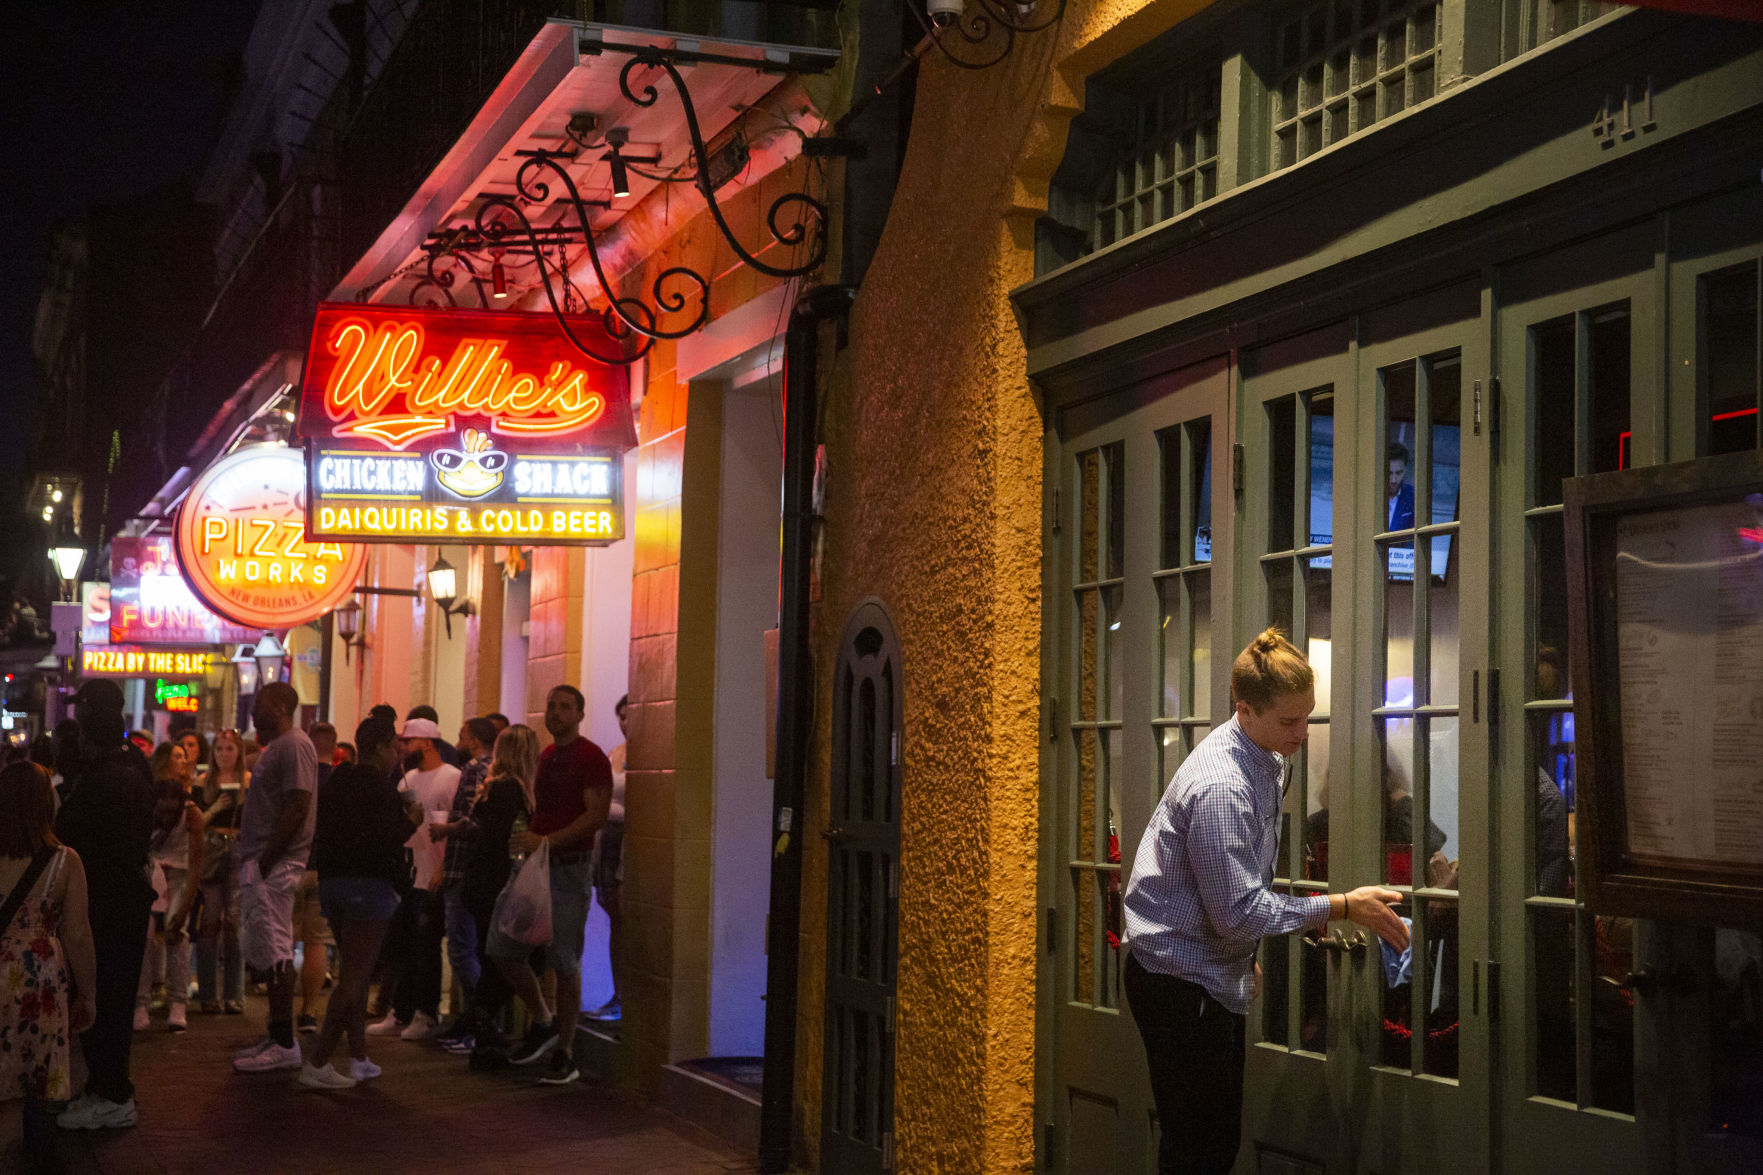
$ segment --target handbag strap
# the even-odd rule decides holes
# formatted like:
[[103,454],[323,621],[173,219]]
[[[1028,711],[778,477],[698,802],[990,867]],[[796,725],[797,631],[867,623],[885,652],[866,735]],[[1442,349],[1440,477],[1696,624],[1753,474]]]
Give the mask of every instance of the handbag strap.
[[19,909],[56,852],[55,845],[44,845],[33,857],[29,864],[0,907],[0,934],[8,930]]

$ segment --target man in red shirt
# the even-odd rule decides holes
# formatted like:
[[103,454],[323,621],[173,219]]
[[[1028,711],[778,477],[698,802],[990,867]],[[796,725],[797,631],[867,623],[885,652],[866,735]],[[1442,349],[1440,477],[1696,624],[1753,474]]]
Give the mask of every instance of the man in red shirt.
[[545,952],[556,979],[556,1009],[548,1008],[530,961],[533,949],[505,938],[492,927],[488,951],[536,1018],[526,1037],[511,1053],[513,1064],[526,1065],[552,1054],[541,1083],[566,1084],[580,1077],[573,1055],[574,1033],[580,1005],[580,965],[591,892],[591,860],[595,835],[607,821],[614,783],[607,754],[579,732],[585,709],[585,698],[575,686],[559,685],[548,693],[544,723],[555,742],[541,752],[533,791],[535,804],[528,831],[510,836],[509,852],[525,857],[544,843],[549,845],[553,937]]

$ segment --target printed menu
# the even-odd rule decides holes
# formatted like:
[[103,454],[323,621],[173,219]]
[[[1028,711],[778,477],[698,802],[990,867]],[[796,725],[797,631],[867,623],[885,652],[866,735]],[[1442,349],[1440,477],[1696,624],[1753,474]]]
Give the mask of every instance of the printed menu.
[[1617,524],[1615,568],[1617,644],[1628,848],[1634,858],[1676,866],[1763,871],[1763,495],[1749,495],[1740,500],[1633,514]]

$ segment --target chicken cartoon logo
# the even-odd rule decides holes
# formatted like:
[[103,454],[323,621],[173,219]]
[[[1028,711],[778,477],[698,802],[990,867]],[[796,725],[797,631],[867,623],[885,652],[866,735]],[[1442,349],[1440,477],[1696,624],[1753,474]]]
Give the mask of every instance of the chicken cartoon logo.
[[457,449],[435,450],[430,455],[430,461],[437,471],[437,479],[442,486],[461,497],[471,499],[481,498],[502,484],[509,454],[494,449],[489,436],[473,427],[463,433],[463,446]]

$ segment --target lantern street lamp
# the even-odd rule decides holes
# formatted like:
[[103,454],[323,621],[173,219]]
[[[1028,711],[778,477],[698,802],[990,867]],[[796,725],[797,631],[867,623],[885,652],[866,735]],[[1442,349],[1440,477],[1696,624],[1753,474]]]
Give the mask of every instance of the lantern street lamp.
[[360,638],[360,623],[362,608],[357,600],[352,597],[332,614],[336,635],[343,641],[345,648],[345,663],[349,663],[351,650],[366,643]]
[[239,693],[243,695],[254,694],[258,687],[258,666],[254,656],[253,645],[241,644],[230,661],[236,673]]
[[287,658],[287,651],[271,631],[266,630],[252,652],[261,685],[267,685],[281,680],[281,674]]
[[446,627],[447,637],[451,639],[451,615],[469,615],[474,611],[469,600],[459,603],[456,608],[455,603],[458,598],[456,569],[441,555],[428,571],[427,576],[431,598],[442,612]]
[[75,590],[86,555],[86,550],[74,536],[63,534],[49,552],[49,557],[59,576],[65,597],[69,600],[75,599]]

